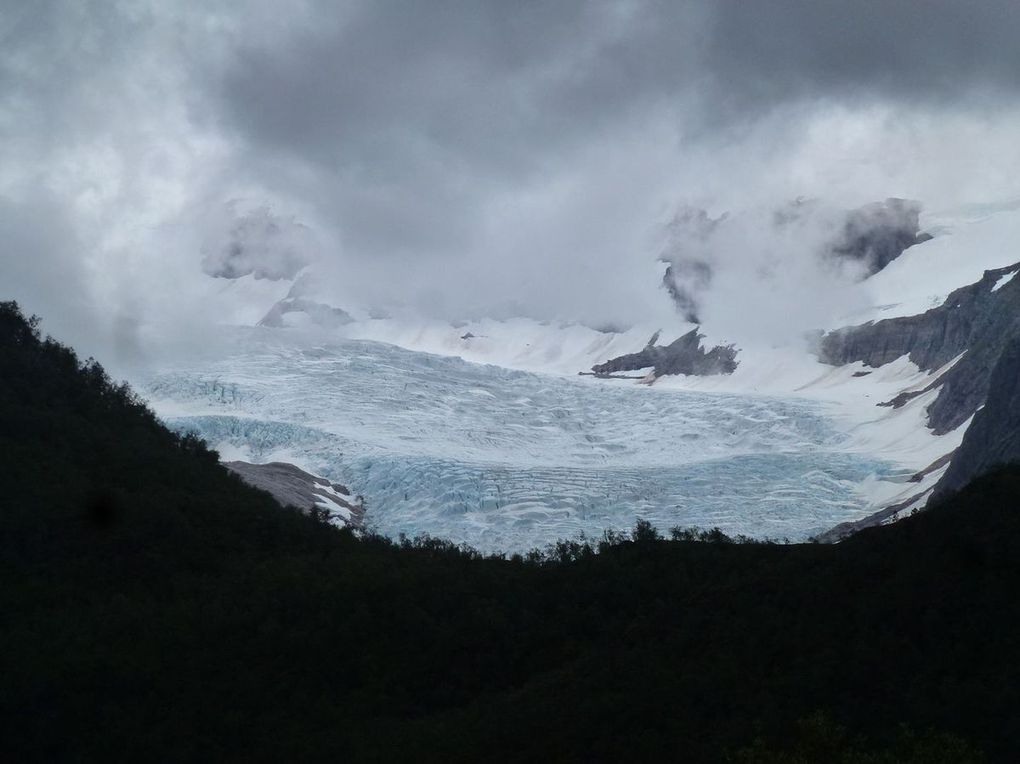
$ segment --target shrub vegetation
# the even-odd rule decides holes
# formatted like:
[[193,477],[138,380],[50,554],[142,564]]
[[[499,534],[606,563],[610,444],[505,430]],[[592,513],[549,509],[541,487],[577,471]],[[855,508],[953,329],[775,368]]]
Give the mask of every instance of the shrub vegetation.
[[540,554],[491,558],[441,540],[362,538],[275,503],[228,473],[202,441],[168,431],[126,386],[112,383],[99,365],[42,336],[13,303],[2,303],[0,313],[0,743],[7,761],[212,760],[656,760],[762,762],[964,762],[1020,760],[1020,468],[1003,468],[928,511],[835,545],[736,543],[719,533],[676,530],[666,539],[647,523],[595,542],[565,541]]

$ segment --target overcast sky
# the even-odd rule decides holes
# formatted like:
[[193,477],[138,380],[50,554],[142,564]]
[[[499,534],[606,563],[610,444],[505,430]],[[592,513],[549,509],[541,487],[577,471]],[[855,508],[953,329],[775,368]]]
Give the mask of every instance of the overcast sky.
[[[353,300],[397,304],[446,317],[493,312],[590,321],[633,321],[655,312],[656,258],[665,224],[679,206],[696,205],[718,212],[809,196],[848,206],[895,195],[920,199],[929,207],[1020,197],[1020,5],[1014,0],[723,0],[591,2],[429,1],[186,3],[101,0],[0,0],[0,293],[45,316],[49,330],[98,349],[141,323],[216,317],[207,289],[224,236],[272,234],[258,246],[284,257],[261,275],[310,261],[339,304]],[[260,265],[230,257],[223,273],[254,272]]]

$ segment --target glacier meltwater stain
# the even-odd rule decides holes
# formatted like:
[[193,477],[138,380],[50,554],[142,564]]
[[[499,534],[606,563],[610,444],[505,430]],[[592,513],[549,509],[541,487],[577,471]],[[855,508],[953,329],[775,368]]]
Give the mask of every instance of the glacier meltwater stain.
[[843,450],[844,437],[829,422],[820,404],[796,399],[651,390],[634,384],[533,374],[364,341],[303,345],[258,329],[239,332],[232,352],[215,359],[182,363],[149,376],[142,384],[157,410],[173,427],[196,432],[230,458],[288,461],[347,485],[366,498],[368,526],[390,536],[431,534],[486,550],[520,551],[584,533],[590,536],[631,527],[637,518],[645,518],[664,531],[674,526],[718,527],[729,533],[800,539],[863,514],[867,502],[855,489],[869,475],[885,476],[891,466]]

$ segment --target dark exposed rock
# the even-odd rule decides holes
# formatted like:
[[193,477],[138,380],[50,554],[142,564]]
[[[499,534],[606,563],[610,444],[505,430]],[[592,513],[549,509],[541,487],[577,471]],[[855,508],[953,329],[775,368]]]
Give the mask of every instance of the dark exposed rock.
[[949,432],[964,422],[984,403],[993,369],[1004,349],[1011,339],[1020,336],[1020,279],[1013,279],[994,290],[1001,277],[1020,271],[1019,263],[1008,267],[987,271],[979,282],[953,291],[943,304],[920,315],[889,319],[835,331],[822,337],[819,355],[823,362],[837,366],[858,361],[877,368],[906,354],[921,370],[934,371],[963,354],[959,361],[924,390],[901,394],[886,405],[898,406],[928,390],[940,388],[938,398],[927,408],[928,424],[937,435]]
[[280,462],[257,464],[241,461],[224,462],[225,467],[236,474],[248,484],[268,492],[283,506],[296,508],[306,512],[327,508],[330,503],[338,505],[350,513],[349,517],[333,510],[331,514],[353,527],[360,527],[365,510],[360,499],[351,502],[348,487],[311,475],[292,464]]
[[[938,388],[940,394],[927,408],[928,424],[936,434],[948,433],[975,415],[959,449],[941,457],[909,479],[920,483],[926,476],[949,465],[931,495],[934,499],[953,491],[1000,463],[1020,460],[1020,278],[1002,279],[1020,271],[1020,263],[986,272],[980,281],[954,291],[942,305],[921,315],[891,319],[844,329],[823,336],[820,346],[821,360],[840,365],[860,360],[870,366],[880,366],[906,354],[921,368],[932,372],[959,356],[958,362],[922,389],[904,392],[879,405],[899,407],[918,396]],[[923,492],[853,523],[845,523],[818,537],[824,541],[836,541],[860,529],[885,522],[925,497]]]
[[650,367],[654,367],[655,376],[680,374],[704,376],[716,374],[731,374],[736,368],[736,349],[732,346],[717,346],[706,352],[701,345],[702,335],[695,328],[668,345],[660,346],[654,344],[658,338],[658,331],[641,352],[623,355],[592,367],[592,371],[597,375],[607,375]]
[[880,407],[890,407],[896,409],[900,408],[905,405],[911,400],[924,394],[935,388],[940,384],[940,380],[936,379],[933,383],[919,390],[905,391],[898,394],[888,401],[879,402],[876,405]]
[[471,339],[475,338],[474,334],[470,332],[466,332],[465,334],[461,335],[460,339],[465,341]]
[[873,203],[849,212],[839,238],[831,248],[834,255],[863,262],[866,266],[868,275],[878,272],[902,254],[906,249],[931,237],[926,234],[919,238],[919,215],[922,207],[918,202],[897,198],[890,198],[882,202]]
[[930,474],[941,469],[950,463],[956,453],[955,449],[943,455],[935,460],[926,467],[914,474],[909,479],[910,482],[921,482]]
[[998,465],[1020,461],[1020,338],[1013,338],[1001,353],[991,376],[985,407],[978,411],[947,471],[936,486],[933,497],[937,498],[957,490]]

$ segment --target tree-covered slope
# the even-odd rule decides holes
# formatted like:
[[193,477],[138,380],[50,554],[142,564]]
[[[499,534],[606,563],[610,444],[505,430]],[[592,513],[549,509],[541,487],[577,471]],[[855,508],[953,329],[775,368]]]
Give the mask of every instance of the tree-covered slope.
[[[722,539],[664,541],[642,526],[629,541],[602,542],[599,555],[586,545],[564,544],[541,559],[493,559],[431,540],[397,545],[375,538],[360,539],[300,513],[281,510],[271,498],[230,475],[201,443],[169,433],[126,388],[112,385],[100,368],[40,335],[9,302],[0,308],[0,743],[5,760],[555,760],[812,761],[971,761],[976,747],[992,762],[1020,757],[1020,514],[1020,470],[1009,468],[988,476],[929,511],[835,545],[731,544]],[[862,740],[839,739],[831,725],[843,725]],[[901,722],[922,733],[919,740],[902,736]]]

